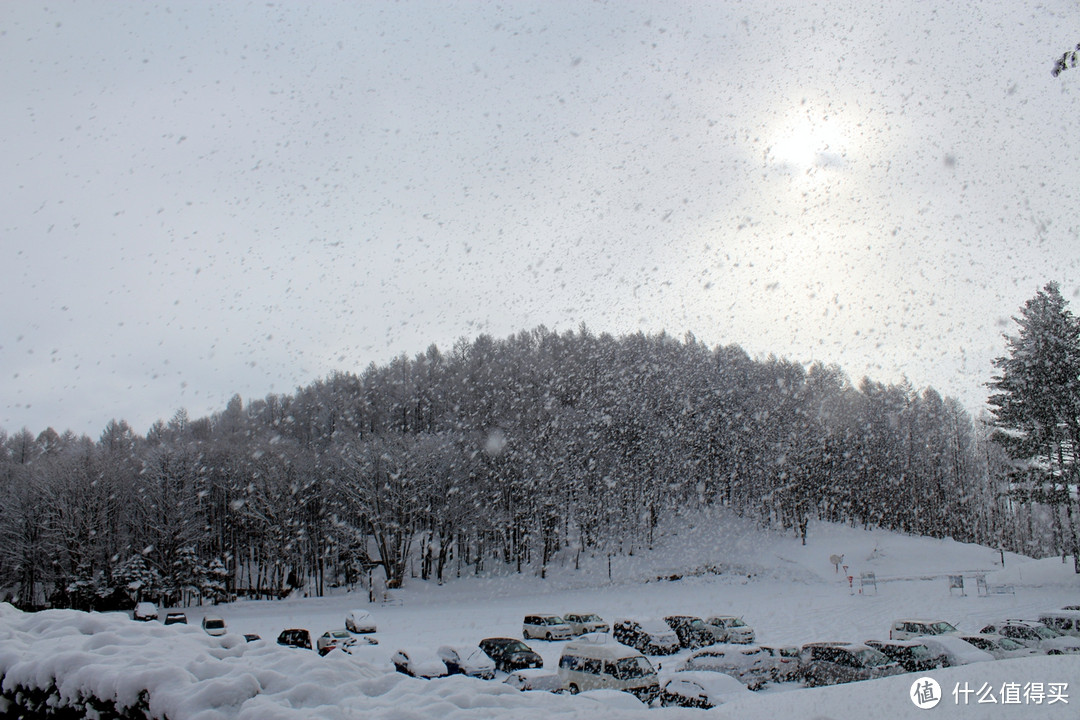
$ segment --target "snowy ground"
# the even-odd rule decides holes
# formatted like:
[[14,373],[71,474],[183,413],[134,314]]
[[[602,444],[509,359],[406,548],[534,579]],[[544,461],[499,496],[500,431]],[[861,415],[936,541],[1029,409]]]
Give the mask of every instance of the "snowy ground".
[[[891,621],[900,617],[940,617],[973,632],[995,617],[1033,617],[1038,612],[1080,602],[1080,581],[1060,559],[1033,561],[1007,554],[1003,571],[997,551],[964,544],[824,525],[813,526],[806,548],[790,537],[764,532],[736,518],[685,523],[652,551],[613,559],[609,581],[606,557],[591,558],[575,572],[570,561],[550,569],[546,581],[531,575],[455,579],[442,586],[410,579],[395,605],[368,605],[366,593],[345,593],[331,597],[265,602],[244,601],[214,608],[188,608],[189,627],[136,623],[123,616],[54,611],[29,615],[0,605],[0,665],[5,687],[47,687],[55,680],[62,696],[71,699],[89,691],[131,705],[148,688],[151,712],[171,718],[467,718],[566,718],[701,717],[702,711],[646,708],[627,696],[589,698],[517,692],[498,682],[456,678],[423,682],[393,673],[387,659],[397,647],[408,645],[474,644],[486,635],[520,636],[522,616],[528,612],[597,612],[610,621],[619,616],[739,614],[756,628],[760,642],[796,644],[817,640],[862,640],[887,637]],[[944,717],[999,718],[1074,718],[1080,715],[1080,657],[1051,657],[989,663],[931,673],[946,694],[937,708],[923,712],[909,700],[913,675],[828,688],[805,689],[789,683],[773,685],[735,704],[710,712],[711,716],[737,718],[906,718],[932,712]],[[273,640],[282,628],[305,627],[315,635],[343,626],[345,612],[354,606],[368,608],[378,617],[380,645],[328,656],[277,647]],[[1068,703],[1020,697],[1017,704],[1002,704],[1002,692],[1008,683],[1067,683]],[[197,626],[206,612],[225,616],[231,633],[223,639],[208,638]],[[985,572],[991,584],[1011,584],[1014,594],[977,596],[974,575]],[[973,690],[992,688],[997,704],[978,703],[978,693],[970,694],[967,705],[957,704],[951,691],[965,685]],[[555,668],[562,643],[532,642],[548,667]],[[860,572],[876,573],[877,593],[858,593]],[[843,555],[855,588],[828,563],[832,554]],[[965,574],[966,597],[948,589],[946,575]],[[239,633],[258,633],[265,641],[245,644]],[[670,670],[679,656],[657,661]]]

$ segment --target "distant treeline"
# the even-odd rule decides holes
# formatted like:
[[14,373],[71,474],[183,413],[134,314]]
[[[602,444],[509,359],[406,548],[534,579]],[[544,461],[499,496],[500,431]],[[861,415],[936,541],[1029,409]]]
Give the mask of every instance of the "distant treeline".
[[864,380],[855,388],[837,367],[809,366],[773,357],[754,360],[736,346],[709,348],[691,336],[593,334],[584,328],[560,334],[541,328],[500,340],[486,336],[461,341],[446,355],[436,348],[355,374],[341,372],[295,392],[247,402],[235,396],[220,414],[193,420],[182,410],[139,437],[123,420],[110,422],[98,440],[53,432],[0,434],[0,586],[22,606],[110,607],[143,597],[174,604],[244,592],[270,596],[300,585],[320,594],[330,584],[355,583],[368,569],[381,565],[392,588],[412,572],[425,578],[484,571],[495,564],[542,575],[555,555],[569,563],[581,554],[629,553],[651,544],[658,523],[689,507],[721,506],[805,536],[811,518],[1043,552],[1040,524],[1031,522],[1033,503],[1015,507],[1006,492],[1003,455],[957,401],[934,392]]

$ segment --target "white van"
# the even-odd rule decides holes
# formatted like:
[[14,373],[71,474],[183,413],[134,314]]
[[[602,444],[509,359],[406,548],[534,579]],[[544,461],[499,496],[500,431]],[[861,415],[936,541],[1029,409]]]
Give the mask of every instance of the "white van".
[[1044,612],[1038,615],[1038,620],[1048,627],[1061,633],[1075,637],[1080,637],[1080,611],[1070,610],[1064,610],[1060,611]]
[[659,681],[655,670],[647,658],[637,651],[613,640],[610,635],[602,633],[590,633],[582,636],[564,647],[559,663],[558,672],[562,687],[573,694],[583,691],[609,689],[630,692],[647,704],[659,694]]

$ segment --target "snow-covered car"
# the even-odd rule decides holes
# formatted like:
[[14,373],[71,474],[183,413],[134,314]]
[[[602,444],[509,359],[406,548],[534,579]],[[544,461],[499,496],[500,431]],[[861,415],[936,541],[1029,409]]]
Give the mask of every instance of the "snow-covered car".
[[534,668],[543,668],[543,658],[526,644],[520,640],[513,638],[493,637],[481,640],[479,644],[480,649],[491,658],[497,669],[506,672],[512,672],[519,669]]
[[803,645],[801,653],[802,675],[807,686],[830,685],[885,677],[905,673],[903,667],[879,651],[862,644],[842,642],[822,642]]
[[312,650],[313,646],[311,634],[308,630],[299,628],[282,630],[277,639],[277,644],[288,647]]
[[873,639],[864,641],[866,645],[880,651],[893,660],[897,662],[908,672],[920,672],[943,666],[943,661],[923,643],[913,640],[880,640]]
[[375,633],[377,625],[375,620],[371,613],[366,610],[360,609],[353,609],[346,614],[345,624],[345,628],[351,632],[360,634]]
[[561,692],[563,688],[561,679],[557,673],[543,668],[530,668],[512,671],[504,681],[507,685],[523,691],[534,690],[554,692]]
[[186,614],[183,612],[168,612],[165,617],[163,622],[165,625],[178,624],[187,624],[188,620]]
[[389,659],[398,672],[414,677],[429,679],[439,677],[444,677],[448,675],[448,669],[446,665],[436,652],[426,647],[413,646],[397,649]]
[[603,620],[600,616],[594,613],[569,613],[562,616],[565,623],[570,627],[573,634],[578,635],[595,632],[608,632],[610,628],[609,624]]
[[946,621],[938,619],[902,619],[894,621],[890,629],[889,640],[906,640],[918,637],[936,635],[958,635],[959,631],[954,625]]
[[980,634],[995,634],[1014,639],[1028,647],[1036,648],[1047,654],[1080,654],[1080,639],[1065,635],[1039,622],[1020,620],[1005,620],[986,625],[980,630]]
[[694,670],[724,673],[735,678],[752,689],[760,688],[770,680],[774,664],[769,653],[757,645],[749,644],[722,643],[708,646],[695,651],[681,665],[680,670]]
[[626,618],[616,619],[612,629],[612,635],[614,639],[621,643],[634,648],[646,655],[666,655],[678,652],[681,648],[678,637],[674,631],[664,622],[658,619],[637,620]]
[[617,641],[608,634],[596,632],[583,635],[563,648],[558,665],[558,674],[562,681],[562,687],[574,694],[587,690],[608,689],[628,692],[647,702],[655,698],[659,692],[659,681],[655,670],[647,658],[638,651]]
[[1011,638],[990,634],[972,634],[968,635],[961,635],[960,638],[979,649],[989,653],[996,659],[1009,659],[1043,654],[1036,648],[1028,647]]
[[202,623],[202,627],[205,632],[212,636],[220,636],[225,634],[227,630],[225,621],[222,617],[214,615],[208,615],[203,618]]
[[144,601],[136,604],[132,616],[134,620],[141,621],[150,621],[158,619],[158,609],[154,603]]
[[993,655],[982,650],[954,635],[935,635],[921,637],[913,639],[923,644],[941,661],[943,667],[953,667],[977,662],[994,661]]
[[325,655],[335,649],[339,649],[348,653],[357,643],[355,636],[347,630],[341,629],[339,630],[331,630],[323,633],[316,641],[316,649],[320,655]]
[[707,709],[750,694],[749,688],[737,679],[725,673],[686,670],[676,672],[661,681],[660,703],[664,706],[680,706]]
[[261,636],[255,633],[244,633],[243,636],[246,642],[255,642],[261,640]]
[[793,645],[768,645],[764,644],[759,646],[770,655],[772,663],[771,680],[779,682],[794,680],[799,678],[800,664],[800,648]]
[[524,639],[562,640],[569,639],[573,634],[570,626],[566,624],[562,617],[554,614],[525,615],[523,623],[523,635]]
[[445,665],[449,674],[458,674],[485,679],[493,679],[496,669],[494,661],[477,646],[461,646],[445,645],[438,648],[436,652]]
[[729,615],[717,615],[705,618],[705,622],[712,634],[714,643],[728,642],[733,643],[753,643],[757,637],[753,628],[746,624],[740,617]]
[[664,618],[665,623],[675,632],[681,647],[693,649],[707,646],[714,643],[712,632],[700,617],[686,615],[671,615]]
[[1080,637],[1080,611],[1072,610],[1063,610],[1061,611],[1045,612],[1039,613],[1038,620],[1048,627],[1065,635],[1069,635],[1075,637]]

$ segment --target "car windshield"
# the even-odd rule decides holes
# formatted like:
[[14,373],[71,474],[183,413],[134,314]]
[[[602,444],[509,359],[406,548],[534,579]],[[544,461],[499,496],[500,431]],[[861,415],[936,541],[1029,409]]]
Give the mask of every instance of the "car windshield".
[[563,624],[563,620],[561,617],[553,616],[551,617],[543,618],[541,624],[548,625],[554,625]]
[[907,656],[917,660],[920,660],[930,658],[932,654],[927,646],[923,645],[917,645],[906,648]]
[[646,677],[656,673],[648,659],[644,657],[622,658],[616,662],[614,675],[617,679],[621,679],[625,680]]
[[1015,650],[1024,648],[1025,646],[1012,638],[1002,637],[997,642],[999,647],[1005,650]]
[[1032,629],[1043,639],[1049,639],[1062,636],[1062,633],[1045,626],[1036,626]]
[[589,615],[580,616],[580,622],[600,622],[601,618],[595,614],[587,614]]
[[746,627],[746,624],[740,619],[736,618],[727,621],[728,627]]
[[699,683],[679,678],[673,681],[667,686],[668,692],[675,692],[690,698],[702,697],[706,697],[707,693],[704,687]]
[[893,661],[889,657],[878,651],[871,648],[866,648],[855,652],[856,656],[862,665],[869,667],[886,665]]
[[933,634],[943,634],[956,632],[957,630],[954,626],[947,622],[941,622],[931,623],[930,628]]
[[688,625],[692,628],[696,630],[707,630],[705,623],[699,618],[695,618],[688,621]]
[[491,662],[484,653],[478,648],[471,650],[453,651],[453,656],[460,658],[465,658],[461,661],[474,665],[487,663]]
[[204,622],[204,627],[211,629],[221,629],[225,627],[225,622],[221,619],[215,619],[207,618]]
[[530,648],[523,642],[516,640],[503,645],[503,650],[508,653],[513,652],[529,652]]

